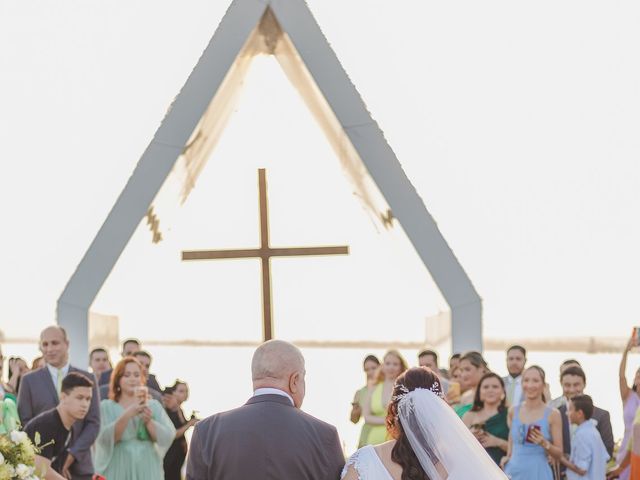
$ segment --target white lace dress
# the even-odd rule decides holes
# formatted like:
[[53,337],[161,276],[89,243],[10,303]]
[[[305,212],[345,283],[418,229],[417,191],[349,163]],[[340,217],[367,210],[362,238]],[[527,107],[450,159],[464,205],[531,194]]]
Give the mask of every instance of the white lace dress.
[[392,476],[384,466],[380,458],[376,452],[373,446],[365,446],[356,451],[348,460],[342,472],[341,479],[345,477],[348,470],[348,467],[352,465],[357,472],[359,480],[393,480]]

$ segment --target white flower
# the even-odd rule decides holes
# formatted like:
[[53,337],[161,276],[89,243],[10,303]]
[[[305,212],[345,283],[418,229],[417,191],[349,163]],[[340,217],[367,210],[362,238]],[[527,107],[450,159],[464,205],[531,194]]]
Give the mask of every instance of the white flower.
[[10,434],[11,441],[15,444],[24,443],[24,442],[28,442],[28,437],[26,433],[21,431],[17,431],[13,430]]
[[26,479],[31,476],[32,472],[32,468],[29,467],[21,463],[19,464],[18,464],[15,470],[15,473],[19,479]]
[[1,452],[0,455],[0,465],[4,464],[5,460],[3,455],[2,454]]

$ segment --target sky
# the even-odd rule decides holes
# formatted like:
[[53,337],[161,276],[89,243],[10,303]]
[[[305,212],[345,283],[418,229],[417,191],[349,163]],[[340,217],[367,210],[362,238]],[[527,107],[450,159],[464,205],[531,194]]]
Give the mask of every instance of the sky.
[[[640,190],[640,67],[638,63],[640,6],[633,2],[449,2],[354,0],[311,0],[308,5],[349,76],[484,302],[484,332],[487,337],[509,338],[581,336],[625,336],[636,321]],[[155,247],[144,224],[137,231],[92,308],[97,312],[120,315],[120,334],[148,339],[259,339],[259,271],[257,261],[180,263],[181,249],[253,247],[258,243],[256,168],[268,168],[273,245],[350,244],[350,257],[274,260],[273,284],[277,335],[290,339],[413,340],[424,338],[424,318],[443,309],[442,300],[401,231],[378,232],[352,194],[325,139],[297,95],[269,57],[257,58],[236,112],[191,196],[173,217],[165,241]],[[55,318],[55,302],[125,184],[169,106],[191,72],[230,2],[226,1],[134,1],[118,4],[93,1],[0,1],[0,129],[1,161],[0,328],[8,337],[32,337]]]

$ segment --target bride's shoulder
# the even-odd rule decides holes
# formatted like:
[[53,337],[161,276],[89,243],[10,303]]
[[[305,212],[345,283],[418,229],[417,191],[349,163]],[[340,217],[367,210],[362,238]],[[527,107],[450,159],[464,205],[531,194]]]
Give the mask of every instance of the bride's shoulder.
[[347,461],[342,471],[341,480],[359,480],[367,478],[366,475],[370,461],[372,452],[375,455],[374,447],[369,445],[361,448],[352,454]]
[[342,473],[341,480],[359,480],[388,479],[392,478],[389,472],[393,470],[391,456],[391,452],[396,440],[392,440],[375,446],[365,446],[356,451],[347,461]]

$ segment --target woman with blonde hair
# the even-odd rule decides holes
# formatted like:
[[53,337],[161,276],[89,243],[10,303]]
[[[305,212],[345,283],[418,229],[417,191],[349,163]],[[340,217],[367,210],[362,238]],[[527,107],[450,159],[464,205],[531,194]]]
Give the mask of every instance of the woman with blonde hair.
[[453,407],[455,411],[461,419],[464,414],[471,410],[474,400],[477,386],[484,375],[489,372],[487,363],[481,354],[476,351],[470,351],[463,354],[460,358],[459,364],[460,374],[460,380],[462,393],[459,404]]
[[383,356],[383,363],[379,371],[376,384],[366,397],[362,407],[365,421],[365,425],[369,425],[366,439],[361,440],[361,445],[376,445],[387,441],[387,432],[385,424],[386,420],[387,408],[390,402],[394,384],[397,378],[408,368],[406,360],[402,356],[398,350],[390,350]]

